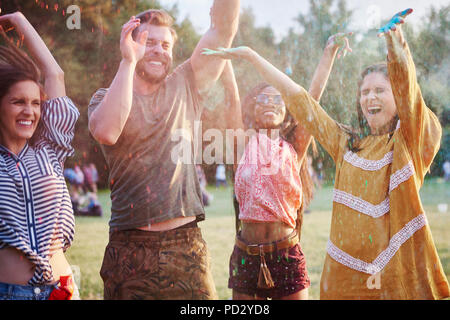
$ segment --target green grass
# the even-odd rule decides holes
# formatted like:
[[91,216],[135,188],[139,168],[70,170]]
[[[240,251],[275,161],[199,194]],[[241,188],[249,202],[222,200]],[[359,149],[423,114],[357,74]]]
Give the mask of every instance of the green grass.
[[[93,217],[77,217],[75,240],[72,246],[67,252],[67,257],[71,265],[79,266],[81,272],[80,283],[80,291],[82,299],[103,299],[103,284],[99,274],[105,248],[108,241],[108,228],[110,201],[108,191],[100,191],[99,197],[105,212],[103,218]],[[211,206],[206,207],[206,220],[199,224],[210,251],[212,272],[218,295],[220,299],[229,299],[231,295],[231,290],[227,288],[229,259],[234,243],[234,212],[231,198],[232,192],[230,188],[217,190],[213,187],[207,189],[215,196]],[[302,232],[301,244],[307,259],[307,266],[311,280],[310,299],[319,299],[319,286],[331,221],[332,187],[328,186],[318,190],[310,207],[311,213],[305,214]],[[450,195],[450,183],[445,183],[440,179],[426,181],[421,191],[421,196],[439,255],[447,277],[450,277],[450,235],[448,231],[450,227],[450,207],[446,213],[439,213],[437,207],[438,203],[449,203]]]

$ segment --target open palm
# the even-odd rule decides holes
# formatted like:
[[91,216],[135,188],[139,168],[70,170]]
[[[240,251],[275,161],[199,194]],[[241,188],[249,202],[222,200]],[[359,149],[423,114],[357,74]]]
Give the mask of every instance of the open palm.
[[145,44],[148,35],[148,31],[141,32],[135,42],[132,36],[132,32],[140,25],[140,21],[133,16],[122,28],[120,43],[120,47],[122,58],[128,61],[132,62],[136,62],[140,60],[144,56],[145,52]]

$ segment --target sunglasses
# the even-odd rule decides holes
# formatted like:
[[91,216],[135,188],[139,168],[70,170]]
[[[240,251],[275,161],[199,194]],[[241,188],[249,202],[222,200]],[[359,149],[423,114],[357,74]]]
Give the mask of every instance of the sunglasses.
[[256,97],[256,103],[266,105],[272,102],[272,104],[277,105],[284,105],[284,103],[281,95],[272,95],[262,94],[258,94]]

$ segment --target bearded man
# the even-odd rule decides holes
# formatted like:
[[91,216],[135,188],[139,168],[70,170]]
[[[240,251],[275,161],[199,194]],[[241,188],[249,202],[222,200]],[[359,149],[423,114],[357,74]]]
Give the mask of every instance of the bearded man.
[[109,239],[100,273],[104,283],[104,299],[217,299],[215,287],[210,271],[209,254],[197,223],[205,218],[201,190],[196,173],[194,153],[189,161],[174,161],[173,153],[179,142],[171,138],[180,130],[188,135],[184,138],[187,143],[194,144],[193,134],[194,122],[200,120],[202,109],[200,93],[211,87],[221,74],[225,64],[223,59],[202,55],[202,48],[230,47],[237,30],[240,0],[215,0],[211,9],[211,27],[201,39],[190,58],[171,72],[173,58],[172,51],[177,38],[172,19],[164,10],[149,10],[132,17],[122,28],[120,43],[122,58],[119,68],[113,81],[108,89],[99,89],[92,98],[88,110],[90,132],[100,144],[110,171],[109,178],[112,202]]

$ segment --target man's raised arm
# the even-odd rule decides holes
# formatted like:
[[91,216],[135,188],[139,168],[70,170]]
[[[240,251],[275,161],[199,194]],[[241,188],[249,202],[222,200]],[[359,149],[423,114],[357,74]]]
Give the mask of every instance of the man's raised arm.
[[217,57],[201,55],[202,49],[207,48],[230,47],[238,28],[240,5],[240,0],[215,0],[210,11],[211,23],[209,30],[203,36],[197,45],[191,58],[191,62],[197,85],[200,91],[208,89],[220,76],[225,65],[225,61]]
[[109,88],[108,92],[89,118],[89,129],[94,138],[101,144],[110,145],[114,145],[119,137],[128,118],[131,109],[133,88],[133,77],[137,62],[144,56],[145,50],[145,42],[147,38],[148,32],[142,32],[136,42],[132,39],[131,32],[140,25],[140,21],[133,16],[122,28],[120,43],[122,58],[119,68],[114,79]]

